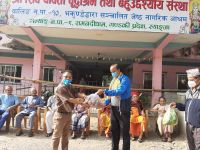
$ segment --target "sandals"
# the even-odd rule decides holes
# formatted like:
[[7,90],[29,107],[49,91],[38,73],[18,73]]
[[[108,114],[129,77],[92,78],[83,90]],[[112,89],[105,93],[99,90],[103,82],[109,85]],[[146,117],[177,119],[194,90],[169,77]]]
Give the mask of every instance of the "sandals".
[[81,137],[81,139],[85,139],[86,138],[85,133],[86,132],[82,132]]
[[71,138],[71,139],[75,139],[76,137],[75,131],[74,133],[73,131]]
[[168,140],[168,142],[172,143],[170,142],[172,142],[172,138],[169,137]]
[[140,143],[144,142],[143,141],[143,139],[142,138],[138,138],[137,142],[138,141]]
[[163,137],[162,140],[163,142],[167,142],[167,138],[165,137]]
[[106,134],[106,138],[110,138],[109,134]]

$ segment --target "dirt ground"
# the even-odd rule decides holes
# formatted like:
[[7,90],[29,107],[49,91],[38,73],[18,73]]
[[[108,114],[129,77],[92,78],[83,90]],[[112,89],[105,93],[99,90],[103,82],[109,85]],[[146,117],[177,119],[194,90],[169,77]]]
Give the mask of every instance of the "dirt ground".
[[[27,135],[28,131],[24,131],[23,135],[19,137],[15,137],[15,133],[13,128],[9,133],[6,133],[3,128],[0,132],[0,150],[50,150],[51,138],[49,138],[45,137],[43,133],[37,134],[33,137],[29,138]],[[97,118],[93,117],[91,119],[91,128],[90,135],[84,140],[79,139],[81,138],[74,139],[76,140],[69,139],[69,150],[110,150],[111,148],[111,140],[107,139],[103,136],[99,137],[97,133]],[[187,145],[185,137],[183,136],[176,137],[172,143],[167,143],[161,142],[161,139],[154,132],[150,132],[147,137],[143,143],[139,143],[136,141],[131,141],[131,150],[187,150]],[[120,142],[120,150],[121,150],[122,144],[122,139]]]

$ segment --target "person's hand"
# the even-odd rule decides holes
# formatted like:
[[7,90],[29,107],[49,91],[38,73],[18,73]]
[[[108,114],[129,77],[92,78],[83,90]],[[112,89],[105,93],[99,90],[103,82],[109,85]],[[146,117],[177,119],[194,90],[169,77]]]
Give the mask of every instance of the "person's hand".
[[176,108],[176,102],[172,102],[171,104],[170,102],[170,107],[175,108]]
[[107,106],[112,102],[108,99],[106,99],[104,102],[105,106]]
[[27,106],[30,108],[35,108],[35,105],[32,103],[31,103]]
[[75,98],[76,103],[78,104],[82,104],[84,101],[84,99],[82,98]]
[[78,93],[78,97],[80,98],[84,98],[85,99],[86,98],[86,94],[84,93]]
[[82,104],[84,107],[89,108],[91,106],[88,104],[89,103],[84,101]]
[[99,89],[96,93],[98,95],[100,95],[104,93],[104,90],[103,89]]

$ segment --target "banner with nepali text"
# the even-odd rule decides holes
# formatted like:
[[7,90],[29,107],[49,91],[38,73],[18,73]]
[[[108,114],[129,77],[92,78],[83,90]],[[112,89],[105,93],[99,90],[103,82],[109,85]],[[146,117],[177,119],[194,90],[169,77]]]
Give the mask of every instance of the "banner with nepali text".
[[112,30],[139,31],[155,32],[178,33],[189,33],[190,28],[189,7],[189,0],[11,0],[9,13],[8,16],[8,21],[10,25],[25,26],[42,26],[51,27],[72,28],[89,29]]

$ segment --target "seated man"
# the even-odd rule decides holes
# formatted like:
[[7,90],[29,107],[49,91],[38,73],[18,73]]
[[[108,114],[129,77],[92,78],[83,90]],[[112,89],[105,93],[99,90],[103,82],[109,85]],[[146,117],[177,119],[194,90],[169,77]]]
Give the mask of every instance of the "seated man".
[[46,124],[47,132],[46,137],[50,137],[52,135],[53,131],[53,116],[56,110],[56,108],[55,99],[56,101],[55,96],[54,94],[53,96],[49,97],[47,104],[48,111],[46,115]]
[[132,139],[133,140],[135,140],[138,136],[138,142],[142,142],[143,140],[143,135],[145,131],[146,125],[146,120],[143,106],[140,100],[139,101],[140,94],[137,92],[132,92],[131,110],[130,125],[130,131]]
[[76,132],[82,131],[80,132],[82,132],[81,135],[81,139],[85,139],[85,131],[88,125],[89,121],[89,116],[87,115],[88,113],[87,114],[88,110],[88,107],[84,106],[86,105],[81,105],[79,104],[75,106],[74,109],[74,114],[72,116],[72,131],[73,131],[72,135],[72,139],[74,139],[76,136]]
[[21,111],[21,112],[16,115],[16,121],[15,125],[17,130],[16,135],[16,136],[20,136],[23,133],[21,127],[21,122],[24,117],[25,116],[29,116],[29,122],[30,130],[28,136],[31,137],[33,136],[34,117],[36,114],[37,107],[42,107],[44,105],[42,99],[38,96],[37,95],[37,90],[35,88],[31,88],[30,90],[31,94],[31,96],[28,96],[23,100],[22,105],[24,108],[25,109]]
[[12,86],[6,86],[5,89],[5,94],[0,95],[0,129],[2,128],[5,122],[9,116],[10,110],[16,107],[19,103],[18,97],[12,94],[13,89]]
[[108,107],[105,107],[99,110],[100,112],[98,120],[99,118],[99,129],[100,127],[99,131],[100,129],[100,135],[103,130],[105,130],[106,139],[107,138],[111,137],[110,136],[110,126],[111,128],[110,119],[110,106],[106,106]]

